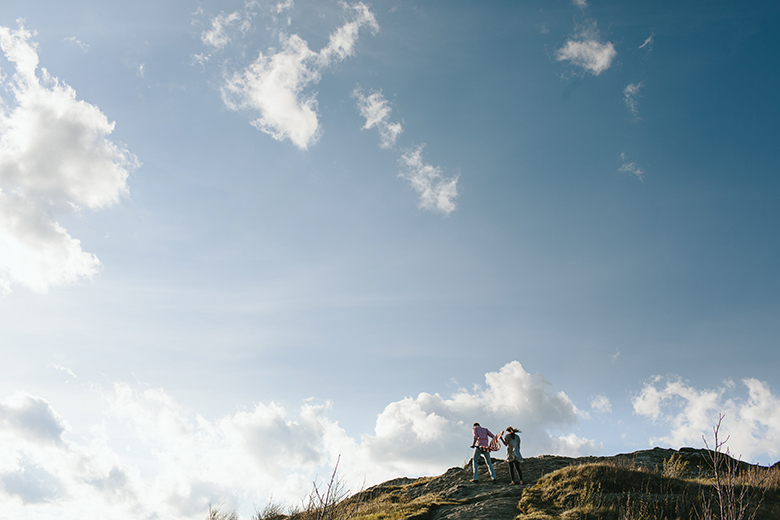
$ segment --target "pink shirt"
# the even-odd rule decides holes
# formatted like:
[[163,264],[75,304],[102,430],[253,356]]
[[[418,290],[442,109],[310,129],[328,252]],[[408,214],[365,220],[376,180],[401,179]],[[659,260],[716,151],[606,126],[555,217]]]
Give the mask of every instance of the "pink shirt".
[[489,438],[495,437],[488,429],[484,428],[478,426],[473,428],[473,437],[474,441],[477,446],[487,448],[490,443]]

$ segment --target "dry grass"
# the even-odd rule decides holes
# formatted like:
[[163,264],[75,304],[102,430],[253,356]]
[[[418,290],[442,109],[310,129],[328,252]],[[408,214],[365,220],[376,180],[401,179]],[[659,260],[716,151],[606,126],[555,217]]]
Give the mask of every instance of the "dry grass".
[[214,506],[209,504],[208,512],[205,520],[239,520],[238,514],[234,511],[228,513],[221,511],[221,506]]
[[626,464],[594,463],[565,468],[546,475],[524,493],[518,506],[522,519],[545,520],[572,518],[584,520],[620,520],[676,518],[688,518],[693,511],[693,498],[699,490],[699,485],[676,478],[667,477],[642,467],[631,467]]
[[[717,486],[715,477],[699,476],[678,457],[654,470],[636,466],[630,463],[596,463],[571,466],[546,475],[524,493],[518,506],[519,520],[729,520],[728,512],[720,517],[720,508],[717,502]],[[735,497],[744,496],[743,519],[769,520],[780,518],[780,469],[752,468],[737,473],[733,480]]]

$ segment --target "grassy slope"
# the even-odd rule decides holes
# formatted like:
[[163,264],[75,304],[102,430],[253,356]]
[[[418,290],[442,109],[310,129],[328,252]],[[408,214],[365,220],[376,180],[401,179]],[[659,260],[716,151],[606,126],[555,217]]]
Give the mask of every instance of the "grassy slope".
[[[706,476],[687,474],[667,468],[655,471],[645,468],[609,463],[595,463],[572,466],[558,470],[543,477],[533,486],[525,491],[518,506],[520,514],[517,519],[529,520],[578,519],[583,520],[658,519],[691,519],[700,517],[704,506],[702,498],[710,497],[712,507],[716,505],[714,480]],[[755,518],[759,520],[780,519],[780,496],[778,492],[778,471],[757,473],[744,472],[738,479],[737,493],[745,490],[745,503],[749,504],[744,517],[748,518],[760,501],[761,505]],[[762,477],[766,477],[761,486],[756,484]]]

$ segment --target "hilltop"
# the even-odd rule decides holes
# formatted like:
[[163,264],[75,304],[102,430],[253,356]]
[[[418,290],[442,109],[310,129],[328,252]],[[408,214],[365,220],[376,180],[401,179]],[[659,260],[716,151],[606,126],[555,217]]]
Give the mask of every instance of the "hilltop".
[[[470,461],[462,467],[454,467],[437,477],[397,478],[369,488],[322,510],[314,508],[285,515],[277,508],[259,512],[253,520],[307,520],[312,519],[357,520],[513,520],[594,519],[607,520],[671,518],[697,518],[701,516],[702,498],[717,506],[714,474],[708,458],[712,452],[703,449],[685,448],[678,450],[655,448],[616,456],[575,458],[547,455],[529,458],[523,462],[524,486],[509,485],[508,464],[503,460],[493,459],[499,482],[492,483],[485,467],[481,465],[479,483],[471,483],[472,472]],[[748,515],[760,501],[761,506],[755,518],[759,520],[780,518],[780,467],[766,468],[741,462],[722,454],[725,462],[732,464],[737,499],[741,493]]]

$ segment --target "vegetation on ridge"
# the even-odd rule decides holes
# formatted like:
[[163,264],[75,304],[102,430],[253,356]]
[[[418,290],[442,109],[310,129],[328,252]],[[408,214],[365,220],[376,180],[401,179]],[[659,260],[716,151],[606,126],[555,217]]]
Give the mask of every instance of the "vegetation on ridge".
[[524,520],[576,519],[581,520],[648,520],[653,519],[708,520],[712,519],[733,520],[747,519],[766,520],[780,517],[780,475],[777,470],[751,469],[738,476],[735,486],[738,493],[745,491],[744,509],[735,508],[733,517],[726,514],[721,516],[716,498],[717,490],[713,476],[686,474],[669,474],[669,468],[650,469],[639,466],[603,462],[579,465],[561,469],[544,476],[533,486],[524,492],[518,506],[520,514],[517,518]]

